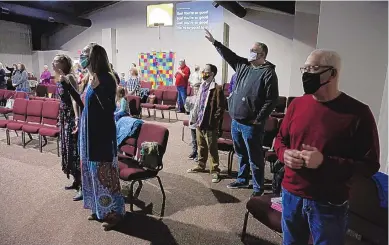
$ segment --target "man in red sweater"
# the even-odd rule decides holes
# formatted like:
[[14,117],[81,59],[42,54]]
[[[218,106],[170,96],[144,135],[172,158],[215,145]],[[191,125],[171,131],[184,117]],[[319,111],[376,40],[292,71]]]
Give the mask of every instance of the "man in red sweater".
[[175,84],[177,88],[178,94],[177,102],[178,106],[178,111],[181,112],[185,112],[184,106],[187,95],[187,90],[188,82],[190,75],[190,69],[186,64],[184,59],[183,59],[179,61],[179,67],[175,75],[176,80]]
[[275,147],[279,160],[285,164],[285,173],[282,185],[282,217],[283,245],[299,244],[307,244],[311,233],[314,244],[327,245],[343,245],[347,228],[348,199],[349,183],[353,175],[358,174],[370,177],[379,170],[379,142],[376,124],[373,116],[368,106],[338,90],[338,81],[340,69],[340,57],[336,52],[323,50],[315,50],[310,54],[301,70],[305,95],[294,100],[288,109],[275,142]]

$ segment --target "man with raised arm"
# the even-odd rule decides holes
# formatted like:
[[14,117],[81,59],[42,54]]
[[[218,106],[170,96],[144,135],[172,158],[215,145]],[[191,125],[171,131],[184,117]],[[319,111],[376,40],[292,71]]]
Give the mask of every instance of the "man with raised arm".
[[278,87],[278,79],[275,70],[275,65],[266,60],[268,52],[268,47],[263,43],[256,42],[248,51],[248,58],[244,58],[237,55],[218,41],[214,39],[211,33],[205,29],[206,37],[216,48],[219,53],[236,72],[236,82],[228,100],[229,113],[232,119],[231,130],[235,152],[239,159],[239,168],[237,180],[231,183],[227,187],[232,189],[241,188],[248,188],[249,184],[249,173],[251,168],[253,188],[253,192],[252,196],[259,196],[263,194],[264,176],[264,156],[262,148],[262,144],[265,122],[274,108],[278,99],[279,94]]

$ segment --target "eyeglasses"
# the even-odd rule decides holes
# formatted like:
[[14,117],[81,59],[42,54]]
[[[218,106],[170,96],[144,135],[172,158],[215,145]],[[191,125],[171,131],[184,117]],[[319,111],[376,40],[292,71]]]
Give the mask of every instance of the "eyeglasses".
[[308,72],[315,73],[313,72],[318,72],[320,69],[325,68],[334,68],[331,66],[325,66],[317,65],[315,66],[305,66],[300,68],[301,73]]

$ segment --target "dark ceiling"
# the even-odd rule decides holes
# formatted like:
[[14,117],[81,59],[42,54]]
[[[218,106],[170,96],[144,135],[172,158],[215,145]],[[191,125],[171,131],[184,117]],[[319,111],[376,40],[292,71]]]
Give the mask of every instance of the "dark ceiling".
[[[33,50],[38,50],[45,49],[42,46],[41,38],[44,34],[49,35],[54,31],[63,26],[71,24],[78,25],[82,25],[86,27],[91,26],[80,24],[81,23],[89,23],[83,16],[91,12],[117,2],[118,1],[0,1],[1,12],[0,13],[0,20],[3,20],[27,24],[31,25]],[[49,16],[56,17],[53,22],[48,21]]]

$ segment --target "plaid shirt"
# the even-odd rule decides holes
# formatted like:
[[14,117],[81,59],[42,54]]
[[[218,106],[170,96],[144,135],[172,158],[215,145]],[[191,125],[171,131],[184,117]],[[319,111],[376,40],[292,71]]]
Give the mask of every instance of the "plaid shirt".
[[139,77],[135,77],[135,78],[130,77],[127,83],[127,87],[129,91],[135,91],[135,95],[139,96],[140,94],[140,84]]
[[205,102],[206,103],[207,96],[209,89],[211,83],[209,83],[205,82],[203,85],[202,90],[198,92],[202,93],[200,95],[199,108],[197,120],[197,126],[200,127],[203,120],[204,112],[206,106]]

